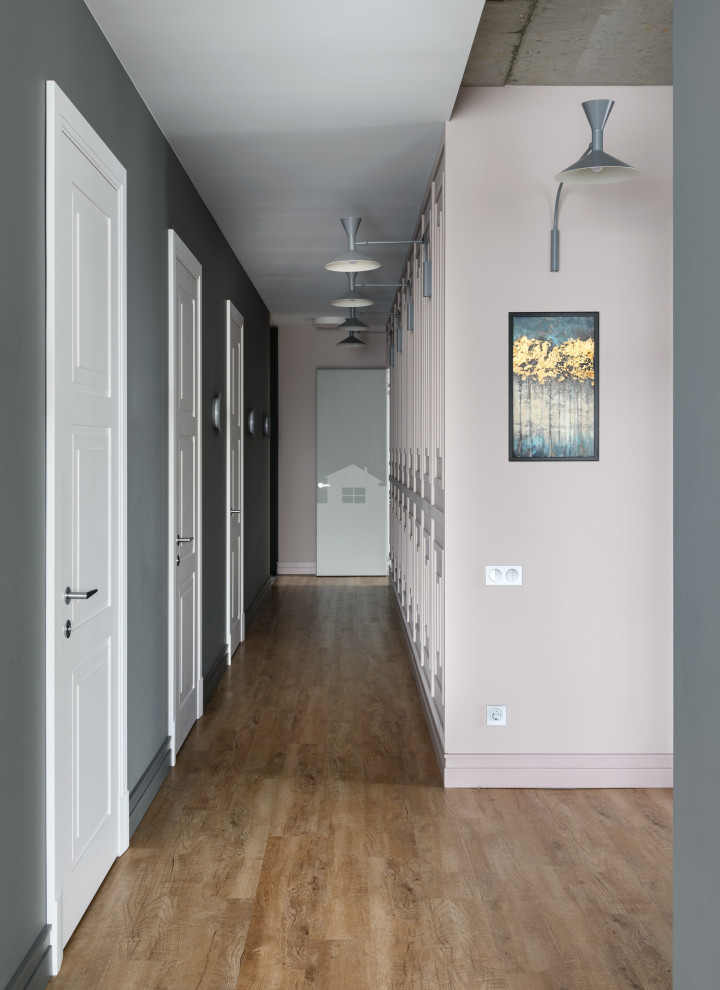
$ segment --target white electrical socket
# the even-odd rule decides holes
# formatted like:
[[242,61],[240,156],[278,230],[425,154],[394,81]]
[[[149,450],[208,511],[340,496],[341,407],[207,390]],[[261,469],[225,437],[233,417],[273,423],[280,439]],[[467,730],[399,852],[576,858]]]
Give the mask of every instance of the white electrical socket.
[[486,585],[491,586],[521,586],[523,582],[523,570],[522,565],[486,565],[485,569],[486,573]]
[[506,726],[507,711],[505,705],[486,705],[486,720],[488,726]]

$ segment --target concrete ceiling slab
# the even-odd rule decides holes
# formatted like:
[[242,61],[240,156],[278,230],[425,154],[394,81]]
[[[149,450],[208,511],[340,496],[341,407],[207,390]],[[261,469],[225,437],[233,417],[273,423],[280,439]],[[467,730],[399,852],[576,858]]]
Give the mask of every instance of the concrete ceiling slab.
[[672,85],[672,0],[487,0],[463,80],[463,85]]

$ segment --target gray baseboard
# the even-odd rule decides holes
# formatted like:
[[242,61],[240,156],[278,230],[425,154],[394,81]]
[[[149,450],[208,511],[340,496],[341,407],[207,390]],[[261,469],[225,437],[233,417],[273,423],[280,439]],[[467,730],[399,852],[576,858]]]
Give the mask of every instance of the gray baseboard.
[[130,793],[129,801],[130,835],[132,835],[146,812],[168,773],[170,766],[171,753],[170,748],[171,741],[169,735],[163,743],[136,785]]
[[50,940],[51,926],[46,924],[4,990],[43,990],[51,980]]
[[210,669],[207,674],[203,675],[203,705],[205,709],[219,684],[228,666],[228,648],[225,647]]
[[275,579],[274,576],[270,576],[254,600],[245,613],[245,631],[246,633],[257,616],[270,592]]

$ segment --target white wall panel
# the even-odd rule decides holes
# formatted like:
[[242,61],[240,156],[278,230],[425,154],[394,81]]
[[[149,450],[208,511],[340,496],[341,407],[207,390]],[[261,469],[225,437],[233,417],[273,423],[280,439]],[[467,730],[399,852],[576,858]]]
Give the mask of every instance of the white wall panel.
[[[443,163],[440,159],[420,216],[416,237],[427,236],[427,244],[413,244],[402,274],[402,281],[393,308],[401,313],[393,328],[398,345],[390,375],[391,403],[391,497],[392,503],[391,554],[393,583],[416,668],[417,680],[429,718],[436,751],[442,748],[444,717],[444,603],[441,580],[437,579],[438,550],[441,554],[445,527],[437,522],[444,510],[442,470],[444,395],[443,363],[444,343],[444,272]],[[432,264],[432,295],[423,296],[423,263],[427,258]]]

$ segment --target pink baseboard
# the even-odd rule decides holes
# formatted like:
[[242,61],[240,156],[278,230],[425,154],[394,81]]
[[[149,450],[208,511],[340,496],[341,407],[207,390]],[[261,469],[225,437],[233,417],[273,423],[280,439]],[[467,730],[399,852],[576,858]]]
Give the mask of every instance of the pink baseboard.
[[672,754],[469,754],[445,754],[444,783],[446,787],[587,788],[671,788],[673,784],[673,758]]

